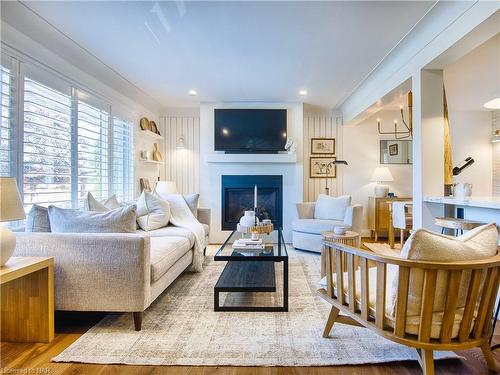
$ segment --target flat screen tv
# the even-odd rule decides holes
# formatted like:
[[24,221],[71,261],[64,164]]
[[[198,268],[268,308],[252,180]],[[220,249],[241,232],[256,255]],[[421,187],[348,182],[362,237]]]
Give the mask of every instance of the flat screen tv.
[[215,127],[214,147],[216,151],[224,151],[228,153],[274,153],[284,150],[287,138],[287,113],[286,109],[215,109]]

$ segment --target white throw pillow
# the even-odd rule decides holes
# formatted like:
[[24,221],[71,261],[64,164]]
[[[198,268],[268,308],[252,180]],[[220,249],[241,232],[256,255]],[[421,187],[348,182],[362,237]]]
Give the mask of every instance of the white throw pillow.
[[315,205],[314,216],[315,219],[336,220],[344,220],[345,214],[347,209],[351,203],[351,196],[347,195],[342,196],[338,197],[331,197],[327,195],[320,194],[317,200]]
[[48,206],[48,214],[52,233],[134,233],[136,230],[136,206],[132,205],[105,212],[88,211],[86,212],[76,209],[65,209],[53,206]]
[[27,216],[25,224],[25,232],[51,232],[50,223],[48,213],[48,209],[45,207],[35,204],[34,204],[30,210]]
[[[498,232],[496,224],[492,223],[476,228],[459,237],[451,237],[443,235],[424,229],[416,230],[407,240],[401,252],[401,258],[406,259],[446,262],[477,260],[493,257],[497,254]],[[410,277],[408,296],[407,315],[412,316],[419,315],[421,310],[421,297],[424,274],[423,270],[415,270]],[[446,300],[447,276],[444,271],[439,271],[437,277],[435,299],[433,311],[438,312],[444,310]],[[470,272],[462,276],[457,308],[462,308],[465,304],[468,283],[470,278]],[[393,283],[391,293],[392,313],[394,317],[397,286],[397,277]]]
[[200,195],[201,194],[196,193],[196,194],[187,195],[183,195],[183,197],[187,204],[190,210],[193,214],[196,218],[197,217],[198,203]]
[[135,204],[135,202],[131,204],[126,204],[124,203],[120,204],[117,199],[116,195],[114,195],[100,202],[105,206],[105,207],[111,210],[114,209],[130,205]]
[[140,227],[145,231],[149,231],[167,226],[170,219],[170,204],[166,201],[144,190],[143,191],[137,202],[137,221]]
[[87,192],[87,193],[83,201],[83,206],[82,210],[85,211],[92,211],[105,212],[110,210],[105,205],[98,201],[94,198],[91,192]]

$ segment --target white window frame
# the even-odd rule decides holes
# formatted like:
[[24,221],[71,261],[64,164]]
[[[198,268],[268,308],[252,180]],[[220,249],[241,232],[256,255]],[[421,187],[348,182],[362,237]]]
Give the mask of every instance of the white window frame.
[[[0,51],[2,65],[10,69],[13,77],[12,103],[13,109],[12,121],[11,166],[10,174],[16,178],[21,198],[24,204],[24,81],[26,76],[45,85],[57,91],[65,91],[60,89],[61,85],[69,87],[72,100],[71,115],[72,142],[71,147],[71,204],[72,208],[78,208],[78,106],[79,94],[85,93],[89,96],[84,99],[80,99],[90,104],[97,102],[102,109],[104,102],[108,116],[108,157],[107,161],[108,171],[108,195],[112,196],[113,192],[112,170],[113,166],[113,115],[128,121],[135,116],[127,111],[120,110],[118,114],[113,113],[115,108],[127,108],[123,104],[105,98],[99,94],[56,72],[39,62],[8,48],[2,44]],[[131,183],[135,188],[135,156],[134,154],[133,169],[127,172],[131,177]],[[133,130],[133,142],[135,142],[135,128]],[[134,187],[133,196],[137,192]],[[135,149],[134,143],[131,150]]]

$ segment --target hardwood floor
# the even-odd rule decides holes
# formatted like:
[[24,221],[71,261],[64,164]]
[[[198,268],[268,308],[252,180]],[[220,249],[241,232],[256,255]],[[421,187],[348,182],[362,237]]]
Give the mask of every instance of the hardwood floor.
[[[374,374],[378,375],[405,374],[422,374],[421,369],[416,361],[369,365],[322,367],[222,367],[150,366],[106,365],[95,365],[72,363],[52,363],[51,359],[73,343],[88,329],[106,315],[102,313],[80,313],[58,312],[55,317],[56,333],[54,341],[49,344],[11,343],[0,343],[0,374],[122,374],[139,375],[143,374],[202,375],[218,374],[225,375],[328,375],[336,374],[349,375]],[[479,349],[457,352],[466,360],[445,360],[437,362],[435,374],[491,374],[487,367]],[[493,344],[500,343],[500,326],[497,324]],[[500,364],[500,348],[493,352],[496,359]]]

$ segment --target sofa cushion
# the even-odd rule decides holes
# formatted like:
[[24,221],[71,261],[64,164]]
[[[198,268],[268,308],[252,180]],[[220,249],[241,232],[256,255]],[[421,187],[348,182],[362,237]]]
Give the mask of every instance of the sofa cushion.
[[320,235],[323,231],[332,231],[336,225],[342,225],[344,221],[340,220],[333,220],[311,219],[297,219],[292,222],[292,228],[294,231],[306,233],[316,234]]
[[169,202],[158,197],[144,190],[143,191],[137,202],[137,221],[142,230],[149,231],[167,226],[170,219],[170,206]]
[[198,205],[200,194],[196,193],[197,194],[185,195],[183,197],[194,217],[197,217],[197,213]]
[[351,203],[351,196],[346,195],[338,197],[333,197],[323,194],[319,194],[315,207],[314,216],[315,219],[336,220],[344,220],[345,214],[347,209]]
[[202,223],[203,228],[204,230],[205,236],[208,236],[210,231],[209,225],[207,224]]
[[25,224],[25,232],[51,232],[50,223],[48,213],[48,209],[45,207],[35,204],[34,204],[30,210],[27,216]]
[[158,237],[181,237],[186,238],[189,242],[190,247],[194,247],[195,239],[194,234],[189,230],[185,228],[178,227],[171,225],[150,231],[137,230],[138,233],[147,233],[151,238]]
[[136,233],[136,219],[137,215],[136,206],[132,206],[124,207],[105,212],[88,211],[86,212],[75,209],[66,209],[53,206],[48,206],[48,212],[51,230],[53,233]]
[[95,199],[91,192],[87,192],[83,201],[83,205],[82,210],[85,211],[95,211],[104,212],[124,206],[135,204],[135,202],[130,204],[120,204],[117,199],[116,194],[106,199],[99,201]]
[[184,237],[164,237],[151,237],[151,283],[152,283],[158,280],[185,254],[191,249],[190,243],[188,239]]

